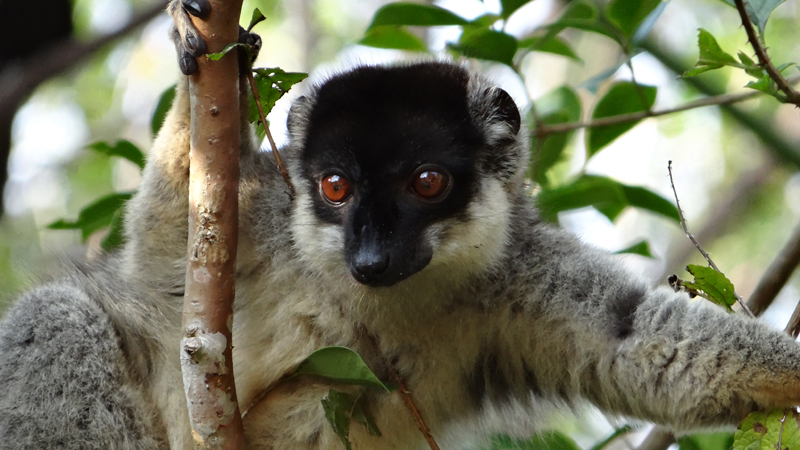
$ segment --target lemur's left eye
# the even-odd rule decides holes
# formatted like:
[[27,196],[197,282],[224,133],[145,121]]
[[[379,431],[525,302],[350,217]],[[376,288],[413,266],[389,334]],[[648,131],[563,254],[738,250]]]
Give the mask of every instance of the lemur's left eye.
[[343,203],[351,195],[351,190],[350,183],[344,177],[334,174],[323,178],[320,182],[320,190],[325,199],[335,204]]
[[435,168],[427,167],[423,167],[416,172],[412,178],[410,188],[417,196],[423,200],[430,201],[438,201],[443,199],[449,193],[450,181],[450,177],[446,171]]

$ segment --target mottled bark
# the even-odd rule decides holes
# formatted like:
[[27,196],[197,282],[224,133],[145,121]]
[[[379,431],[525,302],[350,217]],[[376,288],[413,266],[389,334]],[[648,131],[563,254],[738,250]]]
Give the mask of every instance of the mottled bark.
[[[239,158],[240,146],[239,69],[235,50],[216,62],[203,57],[198,58],[199,71],[190,77],[191,112],[191,132],[189,214],[189,235],[183,324],[184,334],[181,344],[181,363],[194,439],[205,449],[244,449],[242,423],[235,390],[231,349],[231,330],[235,289],[235,264],[237,247]],[[241,1],[211,0],[211,14],[204,20],[191,18],[211,53],[220,51],[228,44],[237,41]]]

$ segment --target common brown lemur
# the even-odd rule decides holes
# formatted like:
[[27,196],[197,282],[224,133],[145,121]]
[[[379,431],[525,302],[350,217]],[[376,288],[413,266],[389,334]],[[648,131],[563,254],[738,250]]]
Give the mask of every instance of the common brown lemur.
[[[236,381],[248,449],[339,449],[342,443],[327,423],[320,401],[335,384],[311,377],[282,378],[313,351],[324,346],[345,346],[356,350],[382,380],[395,372],[405,379],[427,423],[443,448],[459,448],[460,439],[501,431],[512,433],[528,432],[528,420],[550,404],[571,406],[586,400],[607,413],[645,419],[677,431],[730,426],[758,408],[787,407],[800,403],[800,347],[792,339],[757,321],[729,314],[706,302],[694,302],[666,287],[651,289],[611,256],[579,242],[573,235],[542,221],[523,183],[529,148],[517,106],[506,92],[458,65],[439,61],[381,67],[363,66],[329,78],[293,104],[288,120],[289,142],[282,151],[297,190],[292,198],[269,154],[260,151],[249,125],[242,125],[239,244],[233,340]],[[190,105],[185,78],[148,159],[139,191],[127,206],[125,247],[25,293],[7,313],[0,329],[0,446],[6,449],[193,449],[179,359],[187,234]],[[426,445],[399,395],[368,390],[363,397],[383,435],[376,438],[360,427],[351,428],[354,449],[414,449]],[[173,0],[169,8],[177,26],[174,36],[182,72],[191,73],[205,47],[185,14],[208,14],[207,0]]]

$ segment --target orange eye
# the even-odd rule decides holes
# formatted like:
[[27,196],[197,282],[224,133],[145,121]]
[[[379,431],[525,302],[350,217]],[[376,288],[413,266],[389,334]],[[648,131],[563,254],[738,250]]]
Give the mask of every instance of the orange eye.
[[433,170],[423,170],[416,173],[412,179],[411,186],[412,190],[423,200],[436,201],[447,192],[449,185],[449,177],[446,173]]
[[351,192],[350,183],[343,177],[333,174],[335,175],[330,175],[321,180],[320,184],[320,188],[323,195],[327,200],[333,203],[340,203],[344,201],[349,197]]

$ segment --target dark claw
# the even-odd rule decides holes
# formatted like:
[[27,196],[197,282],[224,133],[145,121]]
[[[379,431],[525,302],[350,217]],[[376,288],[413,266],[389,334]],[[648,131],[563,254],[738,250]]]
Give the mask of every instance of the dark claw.
[[184,75],[190,75],[194,73],[198,70],[198,64],[196,60],[192,55],[187,52],[183,52],[179,57],[179,67],[181,71]]
[[181,0],[182,4],[186,11],[194,16],[202,19],[206,18],[209,14],[211,10],[210,4],[208,0]]
[[185,39],[186,50],[189,54],[195,57],[199,57],[205,54],[207,48],[204,40],[197,35],[192,33],[188,33]]

